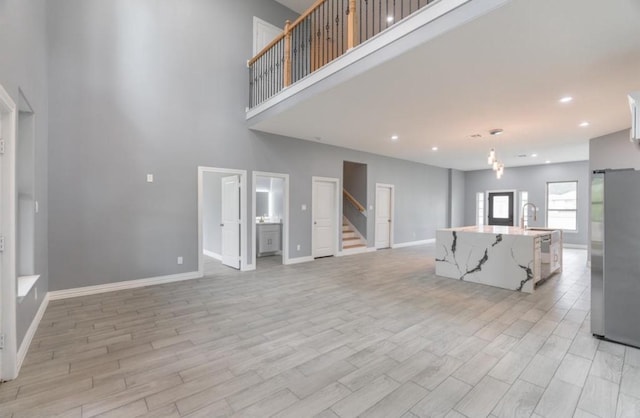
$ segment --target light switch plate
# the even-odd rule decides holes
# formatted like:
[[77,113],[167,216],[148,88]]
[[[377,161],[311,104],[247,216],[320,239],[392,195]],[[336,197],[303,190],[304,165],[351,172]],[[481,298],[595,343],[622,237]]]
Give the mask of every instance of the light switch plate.
[[152,183],[154,181],[154,177],[153,174],[147,174],[146,178],[147,180],[147,182]]
[[183,263],[183,257],[181,256],[180,255],[177,259],[177,263],[178,265],[182,265]]

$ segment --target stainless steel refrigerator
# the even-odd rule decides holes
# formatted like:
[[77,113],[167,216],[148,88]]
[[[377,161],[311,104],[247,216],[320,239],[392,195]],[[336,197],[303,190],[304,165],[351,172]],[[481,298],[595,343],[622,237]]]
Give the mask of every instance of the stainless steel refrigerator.
[[640,347],[640,171],[626,169],[593,171],[591,190],[591,327],[593,335],[626,344]]

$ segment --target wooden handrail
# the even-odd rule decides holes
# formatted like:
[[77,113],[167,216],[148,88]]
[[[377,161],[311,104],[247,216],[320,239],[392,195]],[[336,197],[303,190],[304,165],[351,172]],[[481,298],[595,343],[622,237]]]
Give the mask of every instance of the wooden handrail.
[[261,50],[252,58],[247,62],[248,67],[252,65],[262,56],[276,44],[282,40],[291,30],[297,26],[307,17],[328,0],[316,0],[316,2],[306,11],[301,15],[292,23],[289,21],[287,21],[288,27],[286,25],[284,31],[271,42]]
[[252,65],[275,45],[279,42],[285,37],[286,33],[286,32],[282,31],[284,32],[278,36],[261,50],[252,58],[247,62],[247,66],[251,66]]
[[343,188],[343,194],[352,205],[362,213],[364,213],[366,209],[363,205],[358,202],[347,190]]

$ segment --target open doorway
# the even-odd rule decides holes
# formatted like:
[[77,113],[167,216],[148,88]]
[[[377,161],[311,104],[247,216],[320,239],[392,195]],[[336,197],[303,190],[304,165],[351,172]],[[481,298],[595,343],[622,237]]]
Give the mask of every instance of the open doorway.
[[252,221],[252,235],[253,265],[257,268],[264,268],[275,265],[288,264],[289,246],[289,174],[258,172],[253,172],[252,180],[253,194]]
[[16,209],[15,146],[16,140],[17,106],[5,89],[0,85],[0,149],[0,201],[0,245],[4,248],[0,255],[0,334],[4,336],[4,346],[0,352],[0,381],[14,379],[17,375],[18,368],[17,359],[16,311],[16,247],[15,243],[16,223]]
[[240,170],[205,167],[198,167],[198,220],[199,242],[199,269],[202,274],[213,274],[217,272],[223,272],[231,268],[239,270],[247,270],[247,248],[245,242],[247,228],[246,221],[246,170]]
[[367,165],[362,163],[343,161],[342,216],[341,220],[342,228],[342,254],[348,254],[366,251],[368,233],[367,229],[368,225],[367,213],[368,197]]

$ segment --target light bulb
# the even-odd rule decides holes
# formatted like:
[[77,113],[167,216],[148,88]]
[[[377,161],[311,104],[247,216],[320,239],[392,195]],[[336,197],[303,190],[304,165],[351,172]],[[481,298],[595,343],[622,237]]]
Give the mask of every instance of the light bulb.
[[499,167],[499,164],[497,160],[494,160],[493,164],[492,165],[492,169],[495,171],[497,171]]

